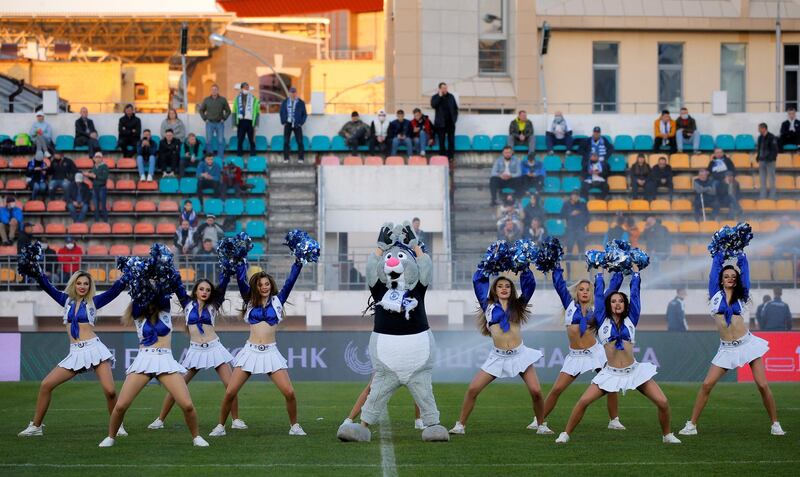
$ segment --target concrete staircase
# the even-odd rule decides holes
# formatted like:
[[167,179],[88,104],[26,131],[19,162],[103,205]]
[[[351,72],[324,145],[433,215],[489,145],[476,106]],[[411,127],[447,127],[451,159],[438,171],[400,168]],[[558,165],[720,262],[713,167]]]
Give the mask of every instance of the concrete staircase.
[[495,208],[490,206],[489,179],[493,159],[491,155],[461,154],[456,159],[457,165],[453,175],[453,184],[455,188],[451,208],[451,227],[453,239],[453,252],[456,260],[477,264],[486,248],[492,241],[496,240],[496,229]]
[[[283,244],[286,233],[290,230],[297,228],[304,230],[316,238],[317,234],[317,173],[313,158],[307,158],[305,163],[300,165],[293,156],[291,163],[285,164],[280,155],[270,155],[269,160],[269,211],[267,231],[268,235],[267,253],[279,255],[289,251]],[[288,257],[287,252],[287,263],[290,263]]]

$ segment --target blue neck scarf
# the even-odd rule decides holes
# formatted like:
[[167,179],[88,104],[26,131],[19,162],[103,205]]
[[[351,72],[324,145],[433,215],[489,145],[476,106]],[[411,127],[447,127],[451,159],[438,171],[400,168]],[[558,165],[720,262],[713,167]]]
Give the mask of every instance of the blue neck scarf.
[[141,344],[145,346],[149,346],[155,343],[160,336],[165,336],[170,333],[170,328],[159,319],[158,318],[154,324],[148,319],[145,320],[142,330],[142,337]]
[[200,334],[204,334],[203,324],[212,324],[210,313],[207,306],[204,306],[201,313],[199,305],[196,300],[193,304],[193,308],[188,317],[187,324],[192,325],[197,325]]
[[730,327],[733,315],[741,315],[742,311],[741,306],[739,300],[737,300],[732,304],[728,304],[727,296],[723,290],[722,295],[722,299],[720,302],[719,310],[718,311],[724,315],[725,320],[727,327]]
[[582,310],[581,305],[576,302],[575,304],[576,308],[576,311],[572,318],[571,324],[579,324],[580,336],[582,337],[585,333],[588,328],[588,317],[583,314]]
[[611,323],[611,327],[610,340],[615,341],[615,348],[619,350],[624,350],[624,341],[630,341],[631,339],[630,333],[627,326],[625,326],[624,321],[619,329],[617,326],[613,319],[614,318],[610,318]]

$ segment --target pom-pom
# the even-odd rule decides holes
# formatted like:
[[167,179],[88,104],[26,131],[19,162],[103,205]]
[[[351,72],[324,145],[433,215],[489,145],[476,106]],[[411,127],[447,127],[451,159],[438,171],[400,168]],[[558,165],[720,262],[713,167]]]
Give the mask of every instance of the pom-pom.
[[535,265],[538,270],[544,273],[550,272],[558,267],[560,262],[563,258],[564,252],[562,247],[558,239],[551,236],[549,236],[544,238],[538,247],[538,252],[535,259]]
[[605,248],[604,265],[605,269],[611,272],[622,272],[627,274],[631,273],[632,262],[630,254],[630,243],[620,240],[616,239],[607,243]]
[[712,256],[722,253],[725,259],[733,258],[739,255],[749,243],[753,237],[752,228],[748,223],[738,223],[736,226],[732,227],[726,225],[714,234],[708,248],[709,251]]
[[284,244],[288,246],[291,250],[293,255],[297,261],[305,264],[311,262],[318,262],[320,255],[320,244],[306,232],[298,229],[294,229],[287,233]]
[[598,250],[587,250],[585,253],[585,259],[587,263],[588,270],[591,270],[593,267],[598,269],[603,267],[605,263],[605,252]]
[[146,259],[136,256],[122,256],[117,258],[117,267],[122,273],[121,279],[127,286],[128,291],[132,301],[136,306],[145,307],[155,296],[156,292],[154,284],[150,281],[148,274],[150,266],[150,258]]
[[175,268],[173,261],[173,254],[169,248],[163,244],[156,243],[151,246],[150,257],[150,277],[154,282],[158,296],[166,295],[170,295],[178,290],[178,285],[181,281],[180,275]]
[[523,272],[530,267],[530,265],[536,261],[538,253],[538,249],[533,241],[528,239],[518,239],[510,250],[511,270],[517,273]]
[[43,249],[41,245],[38,241],[34,241],[23,246],[18,255],[18,272],[22,275],[36,279],[43,275],[41,263],[44,257]]
[[630,250],[631,261],[638,267],[639,271],[640,271],[646,268],[650,263],[650,259],[647,253],[642,250],[638,248],[634,248]]
[[242,265],[247,265],[247,255],[253,247],[252,239],[244,232],[240,232],[235,237],[227,237],[221,240],[217,246],[217,250],[219,262],[222,272],[230,276],[235,275],[238,268]]
[[504,272],[512,268],[512,263],[511,250],[506,241],[501,240],[492,243],[488,248],[483,259],[479,264],[478,267],[486,277]]

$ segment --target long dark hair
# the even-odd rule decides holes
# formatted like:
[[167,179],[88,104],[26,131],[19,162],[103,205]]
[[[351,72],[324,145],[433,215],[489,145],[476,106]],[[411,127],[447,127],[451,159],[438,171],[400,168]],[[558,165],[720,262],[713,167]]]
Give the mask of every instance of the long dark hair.
[[726,270],[733,270],[736,274],[736,281],[731,298],[728,304],[735,303],[738,299],[746,303],[749,299],[748,293],[745,288],[741,278],[741,273],[732,265],[726,265],[721,270],[718,277],[718,285],[721,291],[726,292],[723,283],[723,275]]
[[[217,307],[221,304],[224,299],[224,295],[219,297],[219,291],[209,279],[201,278],[195,282],[189,295],[191,300],[196,303],[197,299],[197,288],[203,283],[209,284],[210,290],[209,298],[205,301],[204,307],[208,308],[209,304],[213,305]],[[188,317],[185,323],[187,333],[189,329],[188,321]],[[219,310],[218,308],[213,311],[215,315],[219,315]]]
[[258,306],[261,299],[258,289],[258,284],[261,279],[266,278],[270,284],[270,294],[266,299],[267,304],[271,298],[278,293],[277,285],[273,277],[265,272],[260,271],[253,274],[248,281],[250,292],[243,297],[243,307],[241,310],[241,315],[243,318],[249,306]]
[[[497,284],[502,280],[507,281],[510,285],[510,295],[508,301],[508,311],[509,321],[513,323],[524,324],[529,319],[528,305],[519,299],[515,284],[511,279],[501,276],[496,279],[491,285],[488,298],[488,303],[500,304],[496,291]],[[489,331],[485,317],[485,312],[479,308],[476,314],[476,323],[482,335],[487,336],[492,335]]]
[[[613,314],[610,310],[611,304],[611,299],[616,295],[620,295],[623,300],[624,307],[620,317],[620,322],[624,321],[625,318],[629,316],[630,304],[628,296],[624,292],[617,291],[608,295],[604,300],[606,317],[614,321],[617,326],[620,325],[614,319]],[[597,331],[596,320],[592,319],[592,324],[596,329],[596,333]]]

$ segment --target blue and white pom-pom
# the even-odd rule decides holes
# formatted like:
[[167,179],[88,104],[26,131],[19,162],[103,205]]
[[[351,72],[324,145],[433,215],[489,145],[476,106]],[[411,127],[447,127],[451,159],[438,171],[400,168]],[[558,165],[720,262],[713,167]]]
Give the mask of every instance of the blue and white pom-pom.
[[151,246],[149,276],[153,281],[158,295],[170,295],[178,290],[178,286],[181,281],[181,278],[174,265],[174,257],[172,252],[165,244],[156,243]]
[[306,232],[298,229],[294,229],[287,233],[284,244],[288,246],[291,250],[293,255],[297,261],[305,264],[311,262],[318,262],[320,255],[320,244]]
[[726,225],[714,234],[708,248],[709,251],[712,256],[722,253],[725,259],[736,257],[748,246],[753,237],[752,228],[748,223],[738,223],[736,226],[732,227]]
[[564,252],[562,247],[558,239],[551,236],[549,236],[544,238],[538,246],[538,252],[535,261],[536,270],[546,273],[556,269],[563,258]]
[[622,272],[627,274],[631,273],[632,262],[630,252],[630,243],[616,239],[607,243],[605,248],[604,267],[608,272]]
[[519,273],[529,269],[530,265],[536,261],[539,252],[537,247],[533,241],[528,239],[518,239],[514,244],[510,252],[511,258],[511,270],[516,273]]
[[631,259],[632,263],[636,265],[640,271],[644,269],[649,265],[650,261],[649,255],[641,249],[637,248],[633,248],[630,252]]
[[143,259],[137,256],[122,256],[117,258],[117,268],[122,274],[121,279],[126,285],[132,301],[135,305],[143,307],[156,297],[156,290],[148,275],[151,264],[149,259]]
[[236,274],[236,270],[243,264],[247,265],[247,256],[253,247],[252,239],[245,232],[241,232],[233,237],[227,237],[221,240],[217,246],[217,251],[220,267],[223,273],[227,275],[232,276]]
[[41,263],[44,257],[43,249],[41,245],[37,240],[24,246],[20,251],[18,255],[18,272],[22,275],[32,278],[37,279],[42,276],[43,273]]
[[484,276],[488,277],[494,275],[510,270],[512,267],[511,249],[506,241],[501,240],[492,243],[487,249],[483,259],[478,266]]
[[599,269],[604,267],[605,261],[605,252],[598,250],[587,250],[585,253],[585,259],[587,263],[587,269],[590,270],[593,268]]

